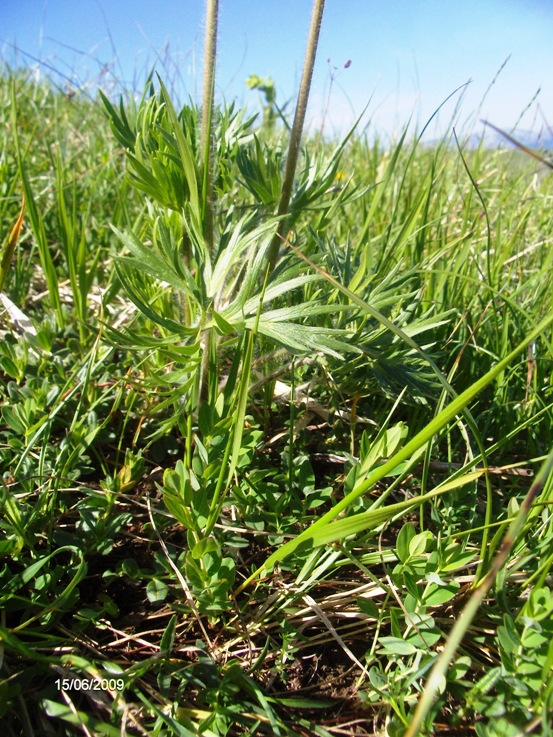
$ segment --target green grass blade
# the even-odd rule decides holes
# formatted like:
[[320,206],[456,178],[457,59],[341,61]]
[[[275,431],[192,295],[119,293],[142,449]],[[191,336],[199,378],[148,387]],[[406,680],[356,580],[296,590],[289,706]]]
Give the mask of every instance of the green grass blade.
[[58,324],[61,328],[65,323],[65,317],[62,309],[58,283],[58,278],[49,247],[46,231],[43,220],[36,203],[24,162],[19,140],[17,114],[17,104],[15,90],[15,85],[12,85],[12,123],[18,170],[23,187],[23,191],[31,226],[38,248],[42,268],[48,289],[49,297],[57,319]]
[[279,548],[249,577],[241,585],[236,593],[240,592],[259,576],[292,553],[305,543],[312,544],[316,533],[331,522],[354,501],[369,490],[380,480],[424,446],[466,407],[489,384],[533,341],[553,323],[553,312],[541,322],[520,344],[495,366],[471,386],[450,402],[427,426],[385,463],[374,470],[365,481],[357,486],[328,512],[299,535]]

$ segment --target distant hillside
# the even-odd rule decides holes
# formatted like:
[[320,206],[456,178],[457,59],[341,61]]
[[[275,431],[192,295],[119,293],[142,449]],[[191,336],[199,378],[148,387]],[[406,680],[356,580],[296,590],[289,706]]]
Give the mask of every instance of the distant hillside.
[[[549,128],[543,128],[539,131],[519,130],[505,130],[506,133],[523,145],[535,150],[540,151],[553,150],[553,131]],[[498,132],[487,126],[485,126],[483,133],[485,144],[490,147],[494,147],[514,146],[507,139]],[[480,142],[482,136],[475,134],[471,137],[476,145]]]
[[[508,133],[520,143],[530,148],[541,150],[549,150],[553,149],[553,132],[549,129],[543,129],[540,131],[530,131],[518,130],[514,132],[506,131]],[[508,143],[504,137],[494,131],[490,131],[496,140],[496,144]]]

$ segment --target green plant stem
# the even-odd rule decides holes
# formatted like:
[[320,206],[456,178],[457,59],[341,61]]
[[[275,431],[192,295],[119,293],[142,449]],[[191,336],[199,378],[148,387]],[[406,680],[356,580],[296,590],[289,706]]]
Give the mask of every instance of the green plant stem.
[[277,214],[282,219],[269,249],[267,258],[269,266],[269,272],[273,270],[276,264],[281,243],[286,231],[286,221],[284,217],[288,212],[292,193],[295,174],[311,84],[324,8],[324,0],[314,0],[311,22],[303,71],[289,144],[284,177]]
[[212,127],[213,104],[216,60],[216,51],[218,16],[218,0],[207,0],[207,11],[204,56],[203,96],[202,105],[201,146],[204,165],[203,190],[204,220],[204,235],[209,253],[213,257],[213,172]]

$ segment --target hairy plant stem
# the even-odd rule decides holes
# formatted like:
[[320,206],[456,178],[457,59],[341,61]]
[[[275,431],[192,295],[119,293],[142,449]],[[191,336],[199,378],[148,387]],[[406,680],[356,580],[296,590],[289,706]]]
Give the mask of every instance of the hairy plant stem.
[[218,0],[207,0],[207,10],[204,55],[203,95],[202,104],[201,139],[201,148],[203,159],[204,172],[202,188],[202,201],[204,205],[204,235],[209,253],[213,258],[213,152],[212,129],[213,104],[216,60],[216,52],[218,17]]
[[[204,55],[204,68],[201,131],[201,147],[203,162],[202,202],[203,206],[203,232],[208,253],[213,260],[214,254],[213,174],[213,153],[212,124],[216,58],[216,51],[218,16],[218,0],[207,0],[207,10]],[[202,340],[203,346],[199,401],[207,401],[209,388],[210,345],[208,340]]]
[[280,247],[286,234],[288,224],[285,216],[288,212],[292,193],[295,174],[311,84],[324,8],[324,0],[314,0],[311,22],[303,70],[289,145],[284,177],[277,214],[282,218],[271,244],[267,256],[269,272],[273,270],[276,264]]

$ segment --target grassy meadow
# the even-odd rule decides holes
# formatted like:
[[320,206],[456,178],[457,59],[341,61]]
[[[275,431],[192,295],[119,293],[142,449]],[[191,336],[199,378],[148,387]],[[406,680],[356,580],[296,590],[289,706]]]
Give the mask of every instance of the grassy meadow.
[[552,734],[553,694],[553,456],[553,183],[547,168],[513,147],[470,146],[452,135],[430,145],[407,131],[389,142],[355,131],[342,142],[305,134],[289,178],[291,119],[284,121],[266,89],[263,115],[253,118],[236,107],[178,106],[160,78],[153,77],[140,100],[85,96],[4,66],[0,81],[0,224],[2,236],[0,342],[0,553],[0,720],[3,735],[176,735],[476,735],[482,737]]

